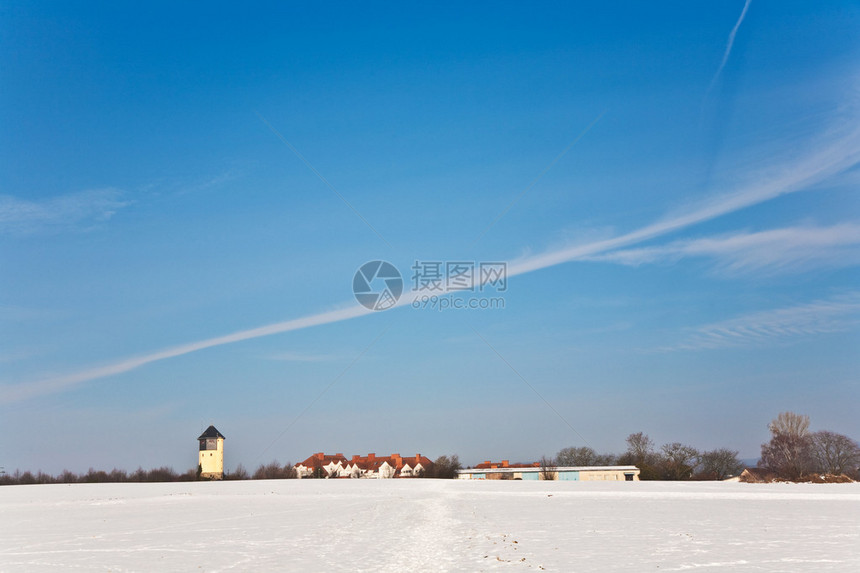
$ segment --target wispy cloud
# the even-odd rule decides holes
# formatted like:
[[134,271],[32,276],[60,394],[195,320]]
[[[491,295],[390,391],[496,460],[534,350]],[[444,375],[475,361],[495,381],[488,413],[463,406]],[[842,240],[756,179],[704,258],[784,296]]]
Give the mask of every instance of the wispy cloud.
[[40,200],[27,200],[8,195],[0,195],[0,234],[25,235],[46,232],[60,232],[74,229],[87,228],[108,220],[120,209],[129,205],[130,201],[122,200],[122,193],[114,189],[103,189],[77,192]]
[[852,292],[825,299],[789,307],[752,313],[725,321],[705,325],[692,330],[688,339],[676,345],[658,349],[659,351],[700,350],[730,347],[757,346],[777,341],[826,333],[843,332],[857,327],[860,322],[860,292]]
[[[806,155],[788,158],[766,170],[760,171],[748,178],[746,184],[713,197],[643,227],[618,236],[563,248],[540,254],[521,258],[508,264],[507,275],[511,277],[573,261],[581,260],[658,237],[791,193],[807,189],[860,163],[860,125],[852,118],[841,118],[839,123],[852,129],[847,132],[832,131],[821,137]],[[286,321],[175,347],[72,374],[0,387],[0,403],[20,400],[47,393],[56,392],[89,381],[130,371],[150,363],[221,345],[342,321],[373,313],[361,306],[356,306]],[[407,306],[420,297],[422,292],[400,298],[397,307]]]
[[510,276],[521,274],[567,262],[578,260],[649,240],[788,194],[805,190],[860,163],[860,127],[854,126],[853,130],[843,134],[830,134],[821,140],[819,148],[803,157],[788,159],[783,163],[760,171],[751,176],[748,183],[735,190],[716,195],[677,213],[635,230],[615,237],[560,249],[512,262],[507,272]]
[[326,362],[344,359],[345,357],[332,354],[320,354],[306,353],[291,351],[286,351],[270,355],[266,358],[276,361],[301,362]]
[[747,273],[768,274],[803,272],[813,269],[846,267],[860,264],[860,224],[845,223],[827,227],[800,226],[750,233],[746,232],[672,242],[666,245],[621,250],[589,257],[589,260],[612,262],[633,266],[652,263],[673,263],[685,258],[701,257],[714,259],[720,272],[735,275]]
[[141,356],[122,360],[117,362],[67,375],[56,376],[29,383],[0,386],[0,403],[7,403],[26,399],[43,394],[53,393],[88,381],[124,373],[154,362],[187,354],[210,348],[242,341],[350,319],[374,312],[360,306],[355,306],[236,332],[231,334],[173,347]]
[[208,191],[221,187],[226,183],[230,182],[236,179],[240,173],[235,169],[231,169],[222,173],[204,180],[189,184],[185,184],[177,191],[177,195],[183,195]]
[[740,15],[735,25],[732,29],[729,35],[723,57],[719,66],[712,80],[708,89],[708,94],[712,90],[719,78],[730,56],[737,33],[747,13],[751,0],[745,0],[745,2]]

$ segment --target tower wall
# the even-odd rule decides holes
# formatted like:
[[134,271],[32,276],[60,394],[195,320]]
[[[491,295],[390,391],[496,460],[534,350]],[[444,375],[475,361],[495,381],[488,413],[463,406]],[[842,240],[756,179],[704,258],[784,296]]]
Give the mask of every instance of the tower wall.
[[202,469],[201,477],[209,479],[219,479],[223,478],[224,448],[224,439],[218,437],[217,442],[217,446],[215,450],[199,450],[199,464]]

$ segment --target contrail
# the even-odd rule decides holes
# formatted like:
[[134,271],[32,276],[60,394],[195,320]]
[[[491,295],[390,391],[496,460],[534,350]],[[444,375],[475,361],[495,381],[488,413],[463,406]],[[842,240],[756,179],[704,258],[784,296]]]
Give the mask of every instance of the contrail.
[[707,94],[711,92],[723,70],[729,58],[737,32],[744,19],[749,7],[751,0],[745,0],[745,2],[741,13],[735,25],[729,35],[723,58],[713,78],[707,91]]
[[787,194],[800,191],[848,169],[860,163],[860,128],[856,128],[853,132],[806,158],[792,163],[777,173],[769,173],[763,176],[764,182],[749,185],[732,193],[721,195],[686,212],[656,222],[628,233],[607,239],[561,249],[515,261],[508,265],[508,276],[526,273],[638,243],[682,229]]
[[374,312],[362,306],[354,306],[347,308],[331,311],[245,330],[222,336],[177,346],[138,357],[130,358],[111,364],[67,375],[50,378],[36,382],[5,386],[0,391],[0,403],[7,403],[26,399],[38,395],[60,391],[64,388],[100,378],[123,373],[133,370],[150,363],[187,354],[208,348],[232,343],[306,328],[314,326],[343,321]]
[[[564,248],[510,262],[507,268],[508,277],[527,273],[639,243],[790,193],[801,191],[830,177],[860,164],[860,126],[853,131],[800,160],[796,160],[760,176],[762,181],[750,184],[733,192],[721,195],[686,211],[612,238]],[[13,402],[52,392],[93,380],[130,371],[150,363],[221,345],[342,321],[373,313],[361,305],[349,307],[294,319],[174,347],[138,357],[68,375],[0,387],[0,403]],[[410,305],[425,293],[419,292],[401,297],[396,306],[401,307]],[[850,121],[846,125],[856,125]]]

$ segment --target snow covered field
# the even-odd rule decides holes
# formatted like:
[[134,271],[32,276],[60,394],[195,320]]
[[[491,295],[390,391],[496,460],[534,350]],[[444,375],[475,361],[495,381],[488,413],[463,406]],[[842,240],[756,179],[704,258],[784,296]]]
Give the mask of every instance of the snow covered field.
[[300,570],[481,571],[485,570],[578,571],[611,570],[860,571],[860,483],[839,485],[633,482],[603,483],[574,482],[391,480],[286,480],[209,483],[46,485],[0,487],[0,567],[3,571],[68,570],[285,571]]

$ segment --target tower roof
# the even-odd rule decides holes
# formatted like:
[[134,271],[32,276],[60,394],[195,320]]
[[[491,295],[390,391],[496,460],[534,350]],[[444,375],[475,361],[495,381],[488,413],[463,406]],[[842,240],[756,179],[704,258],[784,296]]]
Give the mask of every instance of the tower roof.
[[226,439],[225,436],[220,433],[214,426],[215,425],[210,425],[197,439],[213,438],[217,438]]

